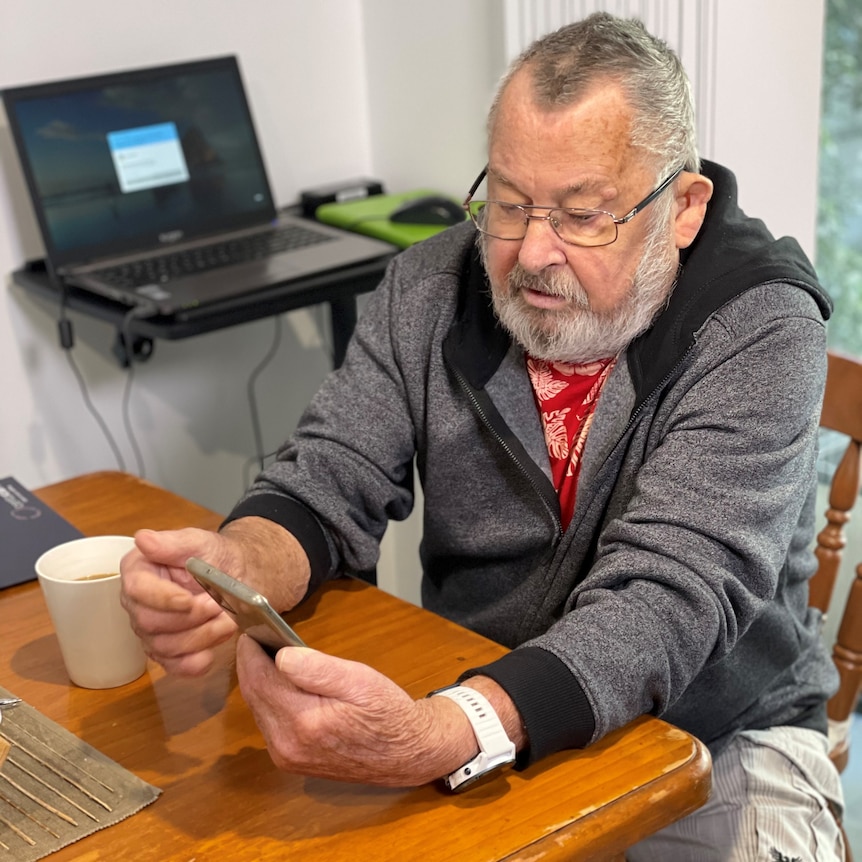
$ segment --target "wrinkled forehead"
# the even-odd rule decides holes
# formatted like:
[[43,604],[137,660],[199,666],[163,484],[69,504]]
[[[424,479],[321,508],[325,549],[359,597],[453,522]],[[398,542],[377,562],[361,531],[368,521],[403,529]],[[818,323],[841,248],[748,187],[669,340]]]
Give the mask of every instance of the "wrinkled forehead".
[[578,86],[570,92],[565,89],[555,94],[552,100],[537,83],[532,67],[528,64],[511,77],[500,92],[490,119],[489,138],[495,137],[525,114],[533,114],[549,118],[560,118],[579,113],[585,116],[590,112],[578,110],[585,106],[592,106],[598,115],[622,114],[625,118],[627,126],[631,127],[632,110],[625,89],[618,77],[606,75],[580,82]]
[[528,70],[523,70],[512,78],[501,95],[489,137],[489,164],[498,175],[529,178],[538,185],[545,176],[556,185],[562,182],[578,182],[578,175],[593,176],[624,184],[631,179],[637,181],[642,173],[650,173],[647,155],[632,143],[632,109],[621,87],[612,80],[603,80],[589,87],[568,105],[550,106],[537,101]]

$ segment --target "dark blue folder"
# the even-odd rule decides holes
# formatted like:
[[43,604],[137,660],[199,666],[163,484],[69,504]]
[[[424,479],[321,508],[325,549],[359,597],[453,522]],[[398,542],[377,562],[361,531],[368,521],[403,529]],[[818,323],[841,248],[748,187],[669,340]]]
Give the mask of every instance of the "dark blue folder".
[[0,478],[0,589],[35,579],[35,562],[43,552],[60,543],[82,537],[82,533],[51,508],[28,491],[13,477]]

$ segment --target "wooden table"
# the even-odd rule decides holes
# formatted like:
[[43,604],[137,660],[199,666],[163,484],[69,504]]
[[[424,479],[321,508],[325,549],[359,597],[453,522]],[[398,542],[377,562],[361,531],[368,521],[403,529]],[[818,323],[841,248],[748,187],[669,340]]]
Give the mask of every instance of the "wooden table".
[[[435,784],[401,791],[287,775],[276,771],[237,686],[228,643],[223,661],[205,678],[192,680],[169,677],[154,663],[142,678],[118,689],[98,691],[77,688],[68,681],[37,583],[0,590],[0,684],[143,779],[163,789],[161,797],[137,814],[56,853],[51,860],[162,862],[225,862],[280,860],[407,862],[511,860],[578,860],[615,858],[624,848],[702,805],[710,789],[710,758],[701,742],[656,718],[643,717],[585,750],[559,754],[520,773],[512,771],[461,795],[450,795]],[[369,664],[395,679],[416,697],[455,680],[461,669],[489,661],[505,652],[503,647],[361,582],[344,579],[331,584],[289,617],[302,637],[319,649]],[[217,527],[218,514],[132,476],[104,471],[39,489],[37,495],[87,534],[131,534],[136,528]]]

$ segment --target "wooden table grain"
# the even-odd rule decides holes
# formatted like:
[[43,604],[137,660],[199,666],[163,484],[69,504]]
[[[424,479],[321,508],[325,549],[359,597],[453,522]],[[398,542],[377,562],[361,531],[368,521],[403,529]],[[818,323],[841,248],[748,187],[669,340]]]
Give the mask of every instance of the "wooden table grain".
[[[114,690],[92,691],[69,683],[37,583],[0,590],[0,683],[40,711],[164,792],[154,803],[131,817],[55,853],[51,860],[162,862],[233,862],[295,859],[319,862],[420,862],[613,859],[631,844],[704,804],[710,789],[710,758],[700,741],[658,719],[643,717],[583,751],[561,753],[522,772],[508,771],[495,780],[456,796],[435,785],[399,790],[306,778],[276,771],[237,687],[231,644],[226,644],[216,668],[203,679],[171,678],[152,662],[143,678]],[[318,649],[369,664],[396,680],[416,697],[454,680],[463,668],[487,662],[504,653],[504,648],[441,618],[358,581],[342,579],[327,586],[288,618],[305,640]],[[135,477],[113,471],[86,475],[37,490],[38,496],[87,534],[130,534],[139,528],[218,527],[220,515]]]

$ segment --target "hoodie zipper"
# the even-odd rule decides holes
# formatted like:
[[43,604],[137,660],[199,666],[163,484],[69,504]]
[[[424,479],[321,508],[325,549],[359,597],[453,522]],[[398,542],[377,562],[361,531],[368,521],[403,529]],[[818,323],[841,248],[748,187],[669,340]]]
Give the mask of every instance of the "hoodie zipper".
[[538,485],[529,471],[516,455],[506,440],[495,427],[487,415],[479,400],[474,393],[473,389],[458,369],[450,365],[461,387],[468,397],[484,425],[490,432],[539,497],[551,518],[555,529],[555,545],[561,539],[563,532],[560,518],[549,502],[546,495]]

